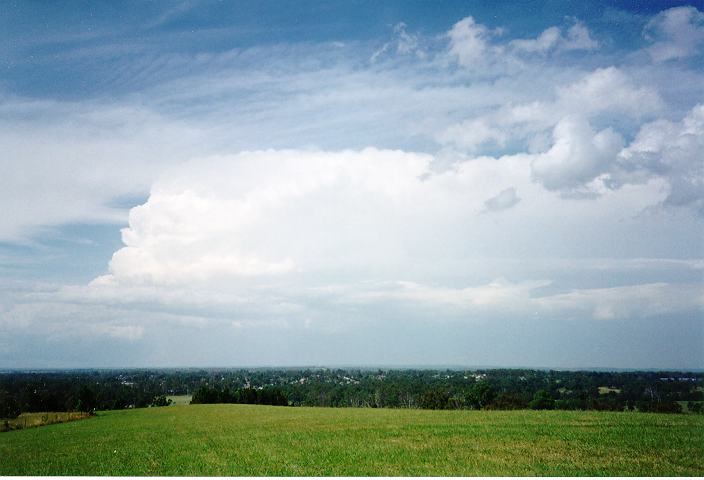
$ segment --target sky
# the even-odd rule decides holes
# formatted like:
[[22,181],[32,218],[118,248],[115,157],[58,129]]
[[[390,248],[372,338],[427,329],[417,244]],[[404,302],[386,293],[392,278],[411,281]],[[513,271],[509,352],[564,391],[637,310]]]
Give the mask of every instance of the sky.
[[700,369],[704,361],[704,2],[461,1],[137,2],[7,2],[0,7],[0,368],[172,367],[183,366],[461,366]]

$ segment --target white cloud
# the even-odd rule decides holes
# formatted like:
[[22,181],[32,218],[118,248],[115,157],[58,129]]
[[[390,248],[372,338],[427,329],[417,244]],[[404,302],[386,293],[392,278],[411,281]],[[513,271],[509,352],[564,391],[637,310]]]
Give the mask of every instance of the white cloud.
[[143,316],[118,308],[95,304],[96,305],[74,304],[69,302],[56,292],[48,292],[43,295],[26,298],[25,302],[14,305],[4,313],[0,322],[0,331],[29,332],[36,334],[39,332],[46,337],[54,339],[65,338],[84,338],[107,337],[132,342],[142,339],[146,328],[141,324],[144,320]]
[[696,55],[704,41],[704,14],[693,6],[683,6],[668,9],[655,16],[646,26],[644,33],[645,37],[655,41],[647,50],[654,62],[682,59]]
[[425,51],[419,46],[419,37],[407,31],[407,26],[403,21],[393,27],[394,39],[386,43],[372,54],[370,58],[370,62],[374,63],[384,55],[394,54],[403,56],[413,54],[420,59],[424,59],[426,55]]
[[[407,261],[436,263],[439,255],[457,259],[466,254],[467,244],[474,244],[474,255],[488,254],[502,243],[494,241],[490,249],[485,242],[509,228],[521,238],[529,235],[535,222],[546,223],[546,212],[561,211],[569,218],[571,203],[566,205],[530,180],[537,168],[542,180],[568,186],[593,175],[595,158],[599,167],[619,151],[618,138],[608,130],[594,134],[587,123],[567,119],[556,130],[556,146],[543,157],[527,155],[476,158],[458,162],[451,169],[432,173],[432,155],[373,149],[336,152],[297,150],[246,152],[237,155],[212,157],[183,164],[156,182],[146,203],[131,210],[129,227],[123,231],[124,248],[116,253],[110,265],[110,274],[117,283],[140,284],[162,284],[242,278],[256,274],[271,277],[293,275],[322,269],[366,271],[371,265],[379,274],[387,268],[401,279]],[[612,192],[599,204],[590,205],[587,211],[580,207],[580,215],[603,215],[614,207],[622,214],[638,212],[661,201],[663,197],[653,185],[646,183],[622,192]],[[510,214],[498,224],[482,215],[488,199],[511,187],[522,194],[521,219]],[[557,227],[563,221],[552,212],[547,218]],[[494,256],[510,254],[509,247]],[[562,177],[546,171],[554,167]]]
[[200,135],[196,129],[158,115],[149,109],[127,106],[27,100],[0,96],[0,140],[4,151],[0,158],[0,204],[4,207],[0,222],[0,240],[20,241],[38,229],[69,223],[93,222],[124,223],[127,212],[111,205],[119,197],[144,195],[165,164],[185,159],[193,151],[189,148]]
[[575,289],[566,293],[540,295],[538,290],[551,284],[548,280],[536,280],[521,282],[512,282],[502,277],[487,284],[460,288],[434,286],[405,281],[352,285],[332,291],[338,302],[345,304],[380,304],[389,303],[397,308],[414,309],[421,307],[435,313],[432,318],[465,314],[504,315],[508,314],[533,315],[547,315],[559,318],[589,317],[598,320],[630,319],[640,317],[663,316],[685,312],[701,311],[704,307],[704,288],[697,284],[681,284],[651,283],[603,288],[593,288]]
[[546,29],[537,37],[529,39],[516,39],[505,42],[494,41],[493,38],[503,34],[503,28],[491,30],[483,24],[477,23],[473,17],[469,16],[456,23],[447,33],[449,40],[449,53],[460,66],[466,67],[483,68],[492,63],[498,62],[507,65],[520,65],[519,54],[534,53],[545,55],[552,52],[581,51],[590,51],[599,48],[599,43],[592,37],[588,28],[581,22],[574,20],[574,24],[567,29],[565,34],[561,27],[553,26]]
[[654,89],[644,86],[638,86],[621,70],[615,67],[597,69],[585,76],[580,80],[565,87],[558,87],[557,92],[559,108],[563,111],[570,112],[581,112],[585,114],[597,114],[605,112],[621,113],[636,118],[656,113],[663,108],[663,101]]
[[420,305],[424,305],[433,308],[447,308],[455,312],[475,312],[504,313],[508,311],[524,311],[530,302],[530,292],[551,282],[543,280],[513,283],[503,278],[499,278],[487,284],[460,288],[453,288],[420,284],[415,282],[404,281],[382,284],[361,285],[362,290],[349,292],[341,297],[341,302],[366,303],[391,302],[397,305],[414,307]]
[[521,39],[513,40],[508,44],[515,49],[524,52],[546,54],[553,51],[593,50],[599,47],[599,43],[593,39],[587,27],[582,22],[577,22],[567,30],[567,34],[563,36],[561,28],[554,26],[545,29],[539,36],[534,39]]
[[675,313],[693,311],[701,311],[704,307],[704,289],[701,285],[695,284],[674,285],[663,283],[646,284],[622,286],[618,287],[586,289],[534,299],[535,305],[549,312],[570,312],[574,314],[587,313],[597,320],[607,320],[651,316],[664,316]]
[[690,270],[704,270],[704,259],[686,259],[664,258],[631,258],[627,259],[585,259],[578,261],[574,268],[618,271],[634,271],[650,269],[657,270],[677,269]]
[[553,101],[535,101],[499,106],[478,117],[471,118],[451,125],[435,137],[438,141],[472,153],[487,147],[500,147],[521,142],[536,145],[548,129],[553,130],[564,117],[580,117],[588,120],[608,116],[622,117],[637,120],[650,117],[662,111],[665,104],[654,88],[637,85],[626,73],[615,67],[595,69],[564,85],[557,84],[552,86]]
[[106,335],[113,338],[131,341],[135,341],[141,339],[144,334],[144,327],[140,325],[109,325],[99,324],[93,326],[91,329],[91,333],[98,335]]
[[[410,196],[424,190],[419,177],[427,172],[431,157],[417,154],[370,149],[360,152],[341,152],[337,153],[281,151],[254,152],[228,157],[218,157],[189,165],[154,185],[148,203],[131,210],[130,226],[122,232],[126,247],[115,253],[110,264],[111,275],[117,281],[168,283],[247,275],[276,275],[306,268],[306,258],[344,258],[363,248],[376,249],[379,231],[366,231],[369,226],[380,228],[378,217],[406,204]],[[386,228],[394,228],[392,220]]]
[[452,144],[471,152],[475,151],[478,147],[489,144],[502,147],[506,142],[508,138],[508,132],[489,124],[487,120],[479,118],[480,119],[470,119],[451,126],[437,136],[438,141],[444,144]]
[[536,39],[520,39],[511,41],[510,44],[516,49],[528,52],[534,52],[545,53],[555,47],[561,39],[561,32],[559,28],[554,26],[544,30]]
[[643,181],[654,176],[661,176],[667,179],[670,184],[670,192],[663,205],[679,207],[686,206],[704,216],[704,162],[702,162],[702,151],[704,151],[704,104],[699,104],[692,108],[679,123],[660,119],[642,126],[632,143],[620,153],[618,161],[609,178],[610,182],[616,187],[629,182]]
[[[598,202],[569,201],[551,194],[531,180],[531,155],[473,158],[455,164],[452,168],[432,173],[432,156],[367,148],[360,151],[262,151],[190,161],[164,175],[154,186],[147,202],[131,210],[129,227],[122,232],[125,246],[114,254],[107,274],[95,279],[90,285],[67,287],[51,295],[32,295],[32,301],[62,301],[77,305],[104,305],[132,311],[168,312],[172,315],[228,321],[303,321],[308,317],[323,318],[342,304],[384,303],[403,305],[437,303],[453,315],[462,311],[527,311],[534,307],[531,291],[547,284],[542,280],[481,282],[482,277],[510,276],[515,266],[488,261],[480,268],[470,263],[472,258],[515,258],[518,238],[522,257],[586,254],[610,250],[614,243],[627,242],[657,219],[636,216],[642,210],[663,201],[662,186],[651,182],[606,192]],[[564,125],[558,132],[558,142],[577,142],[577,147],[567,146],[590,162],[589,152],[602,154],[611,134],[593,132],[583,124],[574,131]],[[586,223],[600,227],[578,241],[565,242],[575,227]],[[569,166],[566,176],[583,178],[583,171]],[[512,208],[519,200],[517,192],[521,192],[521,213]],[[488,210],[503,210],[502,215],[482,215]],[[551,235],[535,235],[536,228]]]
[[[0,217],[0,239],[25,242],[43,228],[73,223],[106,222],[124,224],[126,212],[113,206],[118,200],[146,195],[153,181],[169,166],[193,157],[261,148],[362,148],[367,145],[405,146],[412,139],[432,139],[445,121],[448,112],[499,104],[510,94],[511,86],[471,85],[437,73],[442,66],[431,64],[431,71],[423,71],[424,65],[409,64],[399,67],[358,68],[359,58],[340,53],[326,45],[256,48],[204,55],[166,55],[159,61],[127,61],[115,83],[135,81],[138,74],[148,72],[147,85],[132,95],[86,100],[47,101],[0,94],[0,142],[4,147],[0,162],[0,200],[5,214]],[[413,46],[404,39],[397,46],[401,55]]]
[[[110,274],[95,283],[158,284],[223,281],[258,274],[266,277],[331,268],[335,270],[377,268],[397,268],[411,257],[433,256],[433,246],[423,244],[430,237],[459,228],[461,219],[481,211],[487,198],[510,186],[530,183],[528,165],[519,159],[500,162],[490,159],[462,163],[456,170],[432,175],[430,168],[433,158],[427,155],[371,149],[359,151],[326,152],[320,151],[273,151],[251,152],[190,162],[164,176],[153,188],[148,201],[130,212],[130,226],[123,231],[124,248],[115,253],[110,263]],[[536,187],[524,186],[526,192],[536,191]]]
[[487,60],[486,56],[494,54],[497,47],[493,47],[490,43],[490,39],[491,35],[496,33],[491,31],[485,26],[476,22],[473,17],[469,16],[454,24],[447,34],[450,40],[449,52],[461,66],[475,66],[484,62]]
[[148,333],[181,326],[194,332],[218,326],[232,326],[240,330],[265,328],[298,330],[305,328],[355,328],[355,324],[373,321],[375,325],[394,324],[398,319],[443,322],[490,320],[505,322],[513,319],[534,317],[558,321],[579,319],[612,320],[631,320],[642,318],[698,313],[704,309],[704,290],[699,283],[668,284],[663,282],[627,285],[607,288],[589,288],[573,289],[565,293],[541,293],[544,288],[554,289],[554,283],[548,280],[513,281],[500,277],[490,282],[458,287],[405,280],[387,281],[364,281],[316,286],[301,285],[300,280],[285,284],[259,285],[259,296],[249,304],[241,302],[241,295],[253,292],[246,285],[237,289],[231,284],[219,292],[230,291],[225,297],[214,288],[202,289],[198,284],[153,290],[151,295],[138,299],[134,296],[134,286],[73,287],[30,297],[6,311],[0,320],[0,332],[23,334],[41,331],[43,336],[56,341],[82,339],[109,338],[132,343],[142,341]]
[[623,136],[611,126],[594,132],[591,122],[602,123],[604,118],[622,117],[635,121],[653,117],[664,110],[664,102],[654,88],[638,85],[621,69],[610,67],[595,70],[570,83],[555,86],[553,102],[536,101],[497,108],[483,115],[449,126],[435,138],[440,142],[471,153],[485,148],[524,143],[531,154],[532,178],[549,190],[598,196],[608,189],[620,188],[624,184],[646,182],[654,178],[667,179],[672,189],[666,204],[690,206],[701,212],[701,168],[695,158],[702,136],[696,108],[679,125],[667,120],[660,120],[644,125],[631,146],[623,150]]
[[550,190],[572,190],[581,187],[609,169],[623,146],[623,139],[609,128],[595,133],[587,121],[578,117],[565,117],[556,126],[553,132],[554,144],[547,152],[536,156],[532,163],[532,173],[534,178]]
[[[635,83],[623,69],[607,68],[580,75],[578,68],[527,62],[512,62],[510,68],[496,70],[491,81],[476,81],[477,69],[446,69],[446,62],[430,60],[415,63],[381,64],[370,70],[356,68],[356,60],[332,51],[327,44],[227,51],[220,54],[167,56],[161,63],[169,69],[153,71],[155,84],[136,95],[105,101],[40,101],[6,96],[0,97],[0,139],[5,154],[0,159],[0,200],[6,213],[0,219],[0,239],[21,242],[44,228],[72,223],[106,222],[124,224],[126,211],[114,206],[118,199],[146,195],[152,183],[167,166],[192,157],[262,148],[362,148],[369,145],[428,149],[433,140],[473,154],[486,149],[515,151],[525,144],[537,145],[564,115],[596,116],[601,114],[645,118],[662,109],[663,103],[655,90]],[[495,41],[496,32],[468,18],[457,23],[449,35],[452,56],[466,63],[478,55],[496,60],[503,47]],[[401,27],[397,28],[398,43],[389,48],[400,54],[416,55],[424,41]],[[306,58],[306,62],[281,61],[283,54]],[[129,77],[138,66],[131,62],[124,74]]]
[[515,187],[511,187],[503,190],[493,197],[487,199],[484,203],[486,211],[496,211],[505,210],[514,206],[521,200],[517,195]]
[[593,50],[599,48],[599,42],[592,38],[588,28],[581,22],[578,21],[568,29],[566,38],[564,38],[560,47],[564,50]]

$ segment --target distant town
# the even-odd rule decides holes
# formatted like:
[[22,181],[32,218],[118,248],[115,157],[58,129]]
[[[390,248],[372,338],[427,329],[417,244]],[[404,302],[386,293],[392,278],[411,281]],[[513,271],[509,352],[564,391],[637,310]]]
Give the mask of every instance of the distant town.
[[296,406],[379,408],[459,409],[550,409],[573,410],[646,411],[670,413],[701,413],[704,400],[704,372],[618,371],[572,371],[517,369],[462,370],[400,369],[283,368],[215,369],[170,369],[31,371],[11,371],[0,374],[0,418],[11,418],[23,412],[108,410],[170,405],[176,403],[256,403]]

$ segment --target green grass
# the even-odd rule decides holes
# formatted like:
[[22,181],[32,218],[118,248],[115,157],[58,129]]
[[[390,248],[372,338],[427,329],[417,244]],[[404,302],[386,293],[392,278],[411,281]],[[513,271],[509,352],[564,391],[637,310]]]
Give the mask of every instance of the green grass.
[[627,412],[489,411],[443,411],[305,408],[235,405],[194,405],[102,412],[88,420],[0,434],[0,472],[4,475],[273,475],[579,475],[704,476],[704,416],[651,414]]
[[604,395],[612,392],[617,394],[621,392],[621,390],[617,388],[614,388],[605,386],[601,386],[597,388],[600,395]]

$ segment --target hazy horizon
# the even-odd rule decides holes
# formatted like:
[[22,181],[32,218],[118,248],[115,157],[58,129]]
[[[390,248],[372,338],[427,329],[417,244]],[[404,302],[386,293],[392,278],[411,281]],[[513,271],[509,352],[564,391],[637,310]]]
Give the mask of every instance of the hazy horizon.
[[219,366],[215,365],[187,366],[134,366],[128,367],[114,366],[92,367],[44,368],[23,367],[0,369],[0,373],[23,372],[75,372],[98,371],[179,371],[202,370],[225,371],[254,370],[352,370],[369,371],[374,370],[397,371],[409,370],[428,371],[438,371],[442,370],[457,371],[512,370],[558,371],[571,372],[654,372],[685,373],[699,373],[704,372],[704,368],[646,368],[590,367],[565,367],[531,366],[447,365],[370,365],[290,365],[286,366],[268,365],[249,365]]

